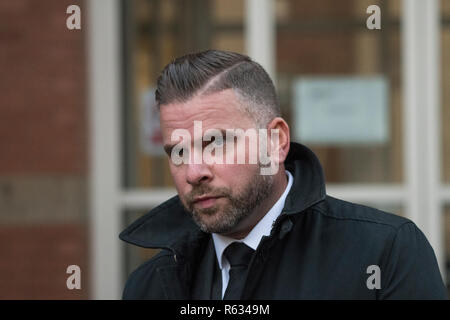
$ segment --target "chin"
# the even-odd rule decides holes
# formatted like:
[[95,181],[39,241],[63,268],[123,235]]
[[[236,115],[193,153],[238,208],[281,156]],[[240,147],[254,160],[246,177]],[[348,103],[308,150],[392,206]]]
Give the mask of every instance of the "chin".
[[194,219],[202,231],[209,233],[225,234],[232,233],[235,228],[236,230],[236,226],[232,221],[230,226],[230,220],[224,217],[222,212],[216,212],[215,213],[206,215],[202,214],[194,216]]

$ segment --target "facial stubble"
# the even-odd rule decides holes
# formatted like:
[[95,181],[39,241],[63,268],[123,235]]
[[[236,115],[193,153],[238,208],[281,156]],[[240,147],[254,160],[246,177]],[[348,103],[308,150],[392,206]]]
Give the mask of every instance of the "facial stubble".
[[[194,221],[202,231],[209,233],[227,234],[233,231],[241,222],[252,214],[255,210],[270,194],[273,188],[274,177],[270,175],[261,175],[258,170],[254,176],[243,187],[234,194],[229,188],[213,188],[207,185],[200,185],[194,188],[189,194],[185,196],[183,203],[187,211],[190,212]],[[198,208],[194,203],[194,197],[200,196],[206,194],[226,199],[225,204],[218,203],[211,207],[207,208]],[[218,198],[217,203],[222,199]]]

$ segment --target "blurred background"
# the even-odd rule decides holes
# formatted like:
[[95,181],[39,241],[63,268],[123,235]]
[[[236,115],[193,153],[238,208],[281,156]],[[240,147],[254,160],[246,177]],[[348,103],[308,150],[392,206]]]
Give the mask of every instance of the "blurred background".
[[[283,115],[290,125],[293,140],[306,144],[318,155],[325,171],[328,193],[347,200],[365,204],[412,219],[424,232],[435,250],[444,279],[450,278],[450,127],[447,123],[450,117],[450,1],[443,0],[152,0],[0,0],[0,299],[119,299],[127,276],[141,263],[155,254],[155,250],[135,248],[118,240],[118,233],[134,220],[175,193],[166,158],[162,152],[158,117],[153,108],[156,79],[162,68],[174,58],[187,53],[211,48],[245,53],[263,65],[275,81]],[[69,290],[66,285],[68,265],[78,265],[81,270],[81,289]],[[81,30],[66,28],[69,5],[78,5],[81,10]],[[369,29],[366,23],[371,14],[365,11],[371,4],[380,7],[380,29]]]

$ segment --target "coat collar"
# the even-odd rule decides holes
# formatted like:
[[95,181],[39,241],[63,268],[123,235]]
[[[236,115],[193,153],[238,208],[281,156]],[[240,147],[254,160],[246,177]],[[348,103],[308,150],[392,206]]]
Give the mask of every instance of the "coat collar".
[[[178,197],[177,195],[152,210],[134,222],[119,234],[119,238],[124,241],[141,247],[150,248],[160,248],[172,250],[175,254],[182,252],[187,252],[189,244],[197,242],[208,234],[201,231],[191,218],[189,213],[185,211]],[[282,214],[292,214],[301,212],[318,202],[323,200],[326,197],[324,176],[321,166],[317,158],[311,150],[300,144],[291,142],[289,154],[285,162],[285,167],[294,175],[294,180],[293,185],[287,197]]]

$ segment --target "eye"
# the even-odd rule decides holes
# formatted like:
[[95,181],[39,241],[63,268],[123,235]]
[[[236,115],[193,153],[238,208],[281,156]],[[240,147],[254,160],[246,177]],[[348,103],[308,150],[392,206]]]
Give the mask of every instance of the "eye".
[[166,151],[166,155],[167,155],[169,159],[170,157],[171,159],[172,155],[176,155],[180,157],[183,157],[184,153],[184,148],[176,148],[178,149],[169,148],[171,149]]
[[186,163],[186,157],[189,157],[189,149],[186,149],[188,148],[177,145],[172,148],[171,149],[169,157],[169,160],[173,165],[178,166],[182,164]]
[[224,138],[222,137],[218,137],[220,138],[216,139],[216,136],[212,136],[210,140],[211,141],[204,141],[203,143],[203,147],[205,147],[210,144],[214,146],[222,146],[224,143]]
[[220,146],[224,144],[224,139],[225,138],[221,137],[217,139],[215,138],[217,137],[213,137],[212,139],[212,143],[213,143],[218,146]]

